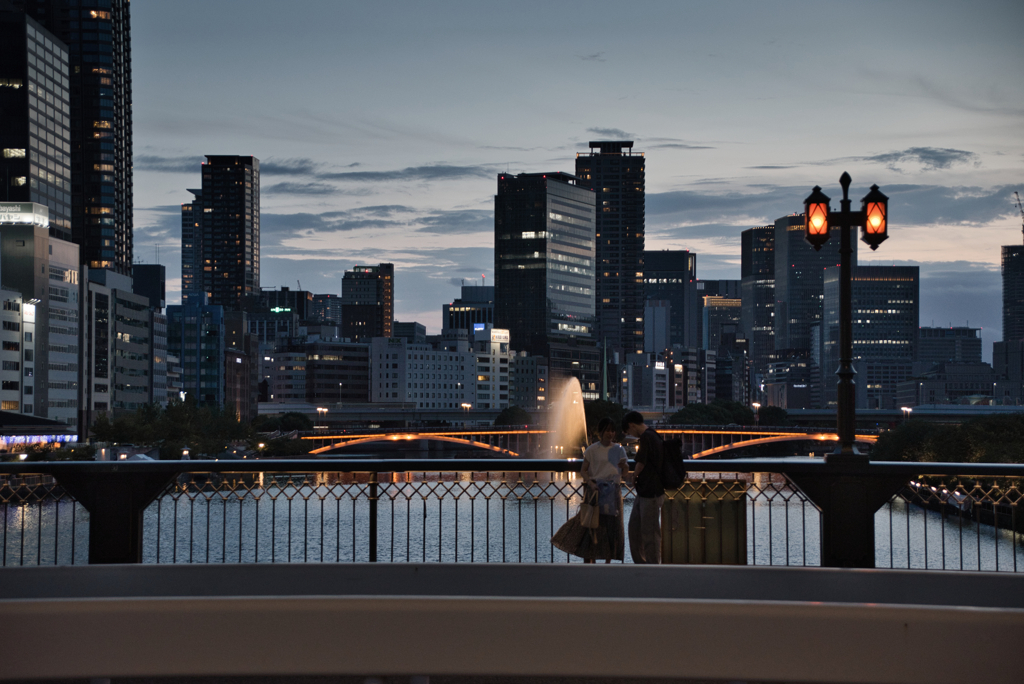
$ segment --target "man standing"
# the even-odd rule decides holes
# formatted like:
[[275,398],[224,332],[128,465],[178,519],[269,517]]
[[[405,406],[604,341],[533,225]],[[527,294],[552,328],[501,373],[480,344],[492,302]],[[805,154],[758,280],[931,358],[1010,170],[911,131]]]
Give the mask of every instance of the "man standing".
[[662,453],[662,440],[656,431],[645,424],[643,417],[639,412],[631,411],[624,416],[621,427],[623,432],[639,439],[634,474],[635,498],[628,525],[631,556],[636,564],[661,564],[661,533],[660,512],[665,499],[661,477]]

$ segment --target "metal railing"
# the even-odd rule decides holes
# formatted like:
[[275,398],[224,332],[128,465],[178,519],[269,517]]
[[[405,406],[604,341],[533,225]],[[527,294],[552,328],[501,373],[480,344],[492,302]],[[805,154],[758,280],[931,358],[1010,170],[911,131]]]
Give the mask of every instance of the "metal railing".
[[[580,562],[551,546],[550,538],[577,509],[580,499],[579,461],[558,460],[331,460],[198,462],[42,463],[0,464],[0,563],[4,565],[75,564],[103,562],[186,563],[341,562],[484,562],[549,563]],[[680,491],[671,493],[662,519],[668,559],[674,562],[721,562],[757,565],[834,565],[1024,572],[1024,466],[949,464],[875,463],[850,471],[810,460],[752,459],[731,461],[691,461],[688,481]],[[628,520],[635,494],[624,484],[624,518]]]

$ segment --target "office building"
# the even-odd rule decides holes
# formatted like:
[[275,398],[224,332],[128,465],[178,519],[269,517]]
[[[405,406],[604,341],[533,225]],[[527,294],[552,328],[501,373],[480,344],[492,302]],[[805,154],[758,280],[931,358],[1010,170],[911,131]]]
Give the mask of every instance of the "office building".
[[417,322],[401,322],[395,321],[393,325],[393,336],[406,339],[413,344],[425,344],[427,340],[426,329],[424,325]]
[[[154,328],[153,313],[148,297],[133,293],[131,278],[110,269],[91,269],[85,266],[86,282],[82,326],[84,347],[82,357],[83,399],[83,423],[90,426],[100,414],[105,413],[112,419],[134,411],[157,400],[152,382],[154,373],[161,373],[166,377],[166,366],[154,365],[154,347],[166,348],[166,337],[157,338],[158,331]],[[166,379],[161,394],[166,397]]]
[[32,389],[33,402],[22,404],[20,412],[54,420],[84,429],[79,420],[80,345],[81,277],[78,245],[50,235],[47,207],[36,203],[0,203],[0,282],[5,289],[21,294],[23,315],[27,305],[34,306],[35,332],[25,331],[23,343],[33,343],[32,357],[23,359],[22,376]]
[[390,338],[393,334],[394,308],[394,264],[382,263],[375,266],[363,266],[357,265],[351,270],[344,273],[342,284],[342,307],[341,336],[352,341],[369,343],[372,338],[379,337]]
[[548,370],[547,359],[540,357],[532,357],[522,351],[511,356],[509,363],[509,406],[517,406],[528,411],[538,410],[546,408],[548,400]]
[[1024,244],[1002,246],[1001,251],[1002,295],[1002,341],[1024,340]]
[[168,332],[167,346],[169,355],[180,359],[180,377],[181,391],[191,396],[201,405],[223,407],[225,403],[225,314],[223,306],[207,304],[194,298],[186,304],[167,306]]
[[0,299],[2,303],[0,310],[0,319],[3,323],[0,327],[0,411],[30,414],[35,414],[35,376],[23,376],[23,367],[32,367],[36,357],[36,305],[26,301],[18,291],[0,287]]
[[342,301],[340,295],[330,294],[318,294],[313,296],[312,311],[310,318],[321,322],[340,326],[342,321]]
[[202,188],[189,190],[194,196],[193,202],[182,204],[182,302],[199,301],[204,294],[208,305],[224,307],[228,310],[242,310],[246,298],[260,293],[260,213],[259,160],[251,156],[208,155],[201,168]]
[[703,321],[702,325],[703,339],[702,344],[703,348],[717,351],[723,344],[724,339],[723,334],[730,335],[734,342],[741,324],[741,299],[714,295],[703,296]]
[[147,297],[153,310],[157,312],[162,312],[166,304],[166,266],[159,264],[133,264],[131,274],[133,291],[137,294]]
[[0,10],[0,156],[0,201],[19,203],[33,202],[48,207],[50,236],[67,241],[72,241],[71,154],[69,71],[67,46],[39,23],[21,12]]
[[645,305],[644,322],[644,352],[658,354],[669,348],[671,344],[671,318],[672,310],[670,300],[647,300]]
[[303,290],[295,290],[288,287],[263,288],[256,294],[248,296],[244,299],[242,309],[248,312],[291,312],[296,314],[300,321],[315,320],[314,305],[314,296],[311,292]]
[[370,343],[370,402],[375,403],[394,403],[411,404],[418,408],[434,408],[457,409],[466,403],[483,409],[477,402],[477,357],[466,342],[454,349],[436,350],[428,344],[413,344],[402,338],[390,338],[376,337]]
[[[818,252],[804,240],[804,218],[801,214],[783,217],[776,220],[774,246],[775,267],[774,350],[781,352],[788,350],[809,350],[811,346],[810,331],[811,326],[822,319],[823,275],[826,268],[840,264],[839,247],[841,241],[836,233]],[[856,265],[857,241],[853,240],[852,265]]]
[[269,401],[276,403],[349,404],[364,404],[370,400],[370,345],[366,343],[353,343],[334,340],[313,340],[292,339],[280,343],[273,355],[273,366],[269,380]]
[[[919,266],[861,266],[852,269],[852,308],[853,356],[858,372],[857,378],[858,408],[895,409],[896,385],[910,377],[917,357],[919,312]],[[824,270],[824,317],[822,322],[823,400],[826,407],[835,406],[836,394],[834,370],[839,367],[839,347],[840,267],[834,266]]]
[[922,374],[905,380],[898,385],[896,407],[942,404],[1020,405],[1022,383],[1018,380],[1009,380],[999,376],[988,363],[961,363],[943,362]]
[[656,300],[669,302],[670,307],[669,336],[670,345],[680,345],[688,347],[699,347],[701,340],[700,336],[699,307],[696,286],[696,255],[686,250],[664,250],[656,251],[646,250],[644,254],[644,297],[646,301]]
[[962,363],[982,363],[982,346],[980,334],[980,328],[960,327],[920,327],[918,331],[919,336],[918,345],[918,361],[924,364],[934,364],[943,362]]
[[511,349],[548,358],[551,383],[571,377],[579,379],[585,399],[598,399],[601,387],[601,354],[594,340],[595,284],[595,194],[578,178],[565,173],[499,174],[495,206],[495,326],[511,331]]
[[259,386],[262,363],[259,337],[249,330],[248,315],[245,311],[227,311],[224,316],[225,328],[225,406],[235,411],[241,421],[246,423],[258,416]]
[[741,233],[741,325],[744,335],[750,342],[750,359],[754,374],[764,374],[774,351],[775,257],[774,253],[775,225],[749,228]]
[[645,159],[643,153],[634,154],[632,141],[594,141],[589,143],[590,152],[576,155],[576,173],[581,186],[593,190],[595,197],[596,277],[595,328],[594,339],[611,349],[626,354],[643,352],[644,275],[645,215]]
[[[47,116],[51,106],[70,129],[70,150],[62,153],[70,156],[71,190],[58,191],[71,196],[71,228],[73,241],[79,245],[81,262],[92,269],[109,269],[130,277],[133,259],[132,90],[130,11],[129,0],[15,0],[12,4],[23,10],[66,44],[68,56],[70,106],[47,102]],[[38,61],[49,56],[37,51],[37,64],[40,73],[52,64]],[[59,202],[68,198],[52,194],[47,197]],[[56,151],[58,145],[48,139],[47,144]],[[55,169],[47,167],[47,179]]]
[[452,330],[462,329],[469,331],[474,330],[477,324],[494,327],[494,306],[495,288],[491,286],[470,286],[462,285],[461,290],[461,297],[448,304],[443,305],[442,320],[442,334]]

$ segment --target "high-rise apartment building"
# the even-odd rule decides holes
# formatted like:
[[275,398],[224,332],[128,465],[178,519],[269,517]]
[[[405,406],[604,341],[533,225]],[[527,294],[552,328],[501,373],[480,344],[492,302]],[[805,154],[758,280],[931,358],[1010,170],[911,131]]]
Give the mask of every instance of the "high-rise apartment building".
[[[822,320],[823,275],[825,268],[838,265],[840,261],[839,251],[840,243],[839,235],[834,235],[818,252],[804,240],[804,217],[801,213],[776,219],[774,245],[775,271],[774,346],[777,351],[792,350],[805,351],[811,349],[811,325]],[[852,240],[853,249],[852,264],[856,266],[857,240]]]
[[[919,290],[919,266],[861,266],[852,269],[852,307],[853,359],[856,365],[857,408],[895,408],[896,384],[911,377],[918,354]],[[840,267],[825,268],[824,281],[824,317],[822,323],[822,357],[824,365],[822,376],[823,401],[827,408],[836,402],[836,381],[834,373],[839,366],[840,286]]]
[[495,206],[495,326],[510,331],[512,349],[548,358],[552,382],[572,376],[580,380],[584,398],[599,399],[601,377],[600,354],[594,341],[595,285],[595,194],[576,177],[565,173],[499,174]]
[[1024,339],[1024,244],[1001,246],[1002,295],[1002,322],[1003,326],[1002,335],[1002,341],[1014,341]]
[[754,374],[764,374],[774,350],[775,264],[775,225],[749,228],[741,233],[741,327],[750,344],[750,357]]
[[72,239],[72,204],[69,71],[67,46],[39,23],[21,12],[0,10],[0,184],[0,201],[22,203],[34,202],[48,208],[50,236],[67,241]]
[[[70,129],[71,190],[56,191],[70,196],[72,240],[81,246],[82,263],[94,269],[109,269],[130,276],[133,255],[132,98],[130,21],[129,0],[14,0],[13,5],[23,10],[67,45],[69,70],[67,87],[70,95],[70,107],[46,100],[46,116],[58,115]],[[47,44],[45,50],[36,52],[36,70],[56,83],[46,51],[53,51]],[[47,136],[45,144],[57,152],[59,145]],[[52,192],[47,197],[57,202],[68,199]],[[47,181],[54,170],[47,165]]]
[[633,141],[591,141],[589,153],[576,154],[576,173],[581,185],[595,191],[596,262],[595,339],[602,344],[606,342],[609,348],[629,354],[643,352],[644,275],[645,215],[645,158],[643,153],[633,154]]
[[332,323],[340,326],[342,319],[342,303],[340,295],[332,294],[317,294],[313,296],[312,311],[310,318],[325,323]]
[[394,310],[394,264],[382,263],[375,266],[363,266],[357,265],[351,270],[345,272],[342,281],[342,324],[341,337],[368,344],[373,337],[381,337],[390,338],[393,334]]
[[209,305],[194,299],[182,305],[167,306],[167,346],[169,355],[180,359],[180,389],[200,404],[220,407],[224,406],[226,397],[225,386],[226,334],[224,307],[217,305]]
[[679,345],[687,347],[700,347],[700,338],[699,307],[696,286],[696,255],[687,250],[664,250],[656,251],[646,250],[644,254],[644,301],[655,300],[666,301],[670,304],[669,321],[669,337],[670,345]]
[[241,310],[245,299],[260,293],[260,209],[259,160],[251,156],[230,156],[206,155],[207,161],[202,164],[202,188],[189,190],[194,196],[193,202],[182,204],[182,302],[201,301],[200,295],[204,293],[209,304],[231,310]]

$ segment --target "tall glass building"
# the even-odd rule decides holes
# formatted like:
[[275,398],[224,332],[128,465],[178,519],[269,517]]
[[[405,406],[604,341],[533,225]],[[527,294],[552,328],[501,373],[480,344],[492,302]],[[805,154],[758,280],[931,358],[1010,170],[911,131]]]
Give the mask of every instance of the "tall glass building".
[[[46,99],[46,113],[62,120],[70,129],[70,158],[71,186],[69,190],[55,186],[57,194],[47,194],[47,205],[63,201],[71,207],[71,230],[73,241],[81,246],[80,256],[82,263],[94,269],[110,269],[130,277],[133,252],[132,115],[130,25],[129,0],[13,0],[13,5],[22,10],[66,44],[68,55],[68,83],[64,84],[70,95],[70,108]],[[56,83],[44,55],[36,53],[36,68]],[[45,145],[56,153],[68,155],[56,139],[46,135]],[[46,165],[46,181],[56,170]],[[56,163],[60,154],[50,156]]]
[[260,294],[260,213],[259,160],[251,156],[208,155],[202,166],[202,188],[189,190],[195,197],[194,202],[182,204],[182,302],[195,301],[224,306],[226,310],[241,311],[246,298]]
[[645,299],[644,288],[645,206],[645,156],[632,151],[633,141],[591,141],[589,153],[578,154],[576,160],[576,174],[582,185],[594,190],[596,207],[596,330],[595,339],[627,354],[644,352],[644,311]]
[[1001,247],[1002,297],[1002,321],[1003,325],[1002,336],[1002,341],[1015,341],[1024,340],[1024,245],[1006,245]]
[[67,46],[33,19],[18,11],[0,11],[0,151],[0,184],[0,201],[22,203],[31,202],[48,207],[50,236],[68,241],[72,240],[71,201],[71,160],[69,73]]
[[665,250],[653,251],[649,250],[644,252],[644,300],[666,300],[670,303],[669,322],[669,345],[680,345],[686,347],[701,347],[701,341],[699,319],[700,315],[696,287],[696,254],[686,250]]
[[574,175],[557,172],[511,175],[499,174],[495,209],[495,327],[509,329],[511,349],[550,358],[550,373],[555,376],[574,376],[579,378],[586,398],[590,392],[595,399],[600,389],[600,360],[593,338],[595,306],[595,194]]

